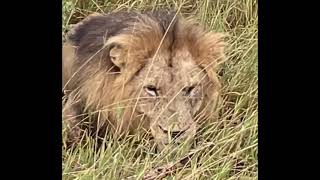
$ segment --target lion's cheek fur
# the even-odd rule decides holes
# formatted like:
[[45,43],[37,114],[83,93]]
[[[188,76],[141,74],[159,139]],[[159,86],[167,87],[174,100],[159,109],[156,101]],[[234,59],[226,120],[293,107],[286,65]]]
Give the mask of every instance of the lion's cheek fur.
[[[109,130],[118,135],[129,132],[134,132],[141,127],[147,129],[149,128],[149,121],[137,111],[136,111],[139,105],[135,100],[136,92],[135,88],[120,81],[120,77],[116,79],[109,79],[105,75],[97,73],[95,77],[86,83],[81,89],[82,97],[86,97],[85,101],[86,106],[90,109],[94,110],[99,111],[99,119],[104,122],[105,126],[109,126]],[[118,80],[118,83],[112,82],[114,80]]]

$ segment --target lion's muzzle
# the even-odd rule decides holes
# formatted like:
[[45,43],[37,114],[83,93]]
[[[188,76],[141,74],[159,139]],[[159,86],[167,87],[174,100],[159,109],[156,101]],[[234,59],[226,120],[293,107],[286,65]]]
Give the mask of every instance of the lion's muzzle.
[[169,129],[171,128],[164,127],[158,124],[152,127],[151,130],[157,144],[158,149],[161,151],[168,145],[171,144],[175,146],[177,145],[184,144],[188,144],[193,140],[196,133],[197,127],[195,122],[193,122],[193,123],[183,128],[176,129],[174,128]]

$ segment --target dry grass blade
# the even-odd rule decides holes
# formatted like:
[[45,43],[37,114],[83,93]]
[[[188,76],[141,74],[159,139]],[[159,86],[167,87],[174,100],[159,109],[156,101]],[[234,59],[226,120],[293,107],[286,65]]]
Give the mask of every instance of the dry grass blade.
[[172,175],[183,168],[189,167],[190,166],[189,161],[190,163],[190,158],[192,157],[193,153],[189,155],[174,163],[166,164],[166,165],[154,168],[153,168],[147,172],[145,176],[144,175],[143,180],[151,180],[160,179],[165,177],[169,175]]

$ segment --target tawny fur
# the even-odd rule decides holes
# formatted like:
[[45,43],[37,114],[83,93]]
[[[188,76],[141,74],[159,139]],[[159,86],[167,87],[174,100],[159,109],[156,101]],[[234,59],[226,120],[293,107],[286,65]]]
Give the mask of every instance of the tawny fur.
[[[68,137],[69,142],[79,142],[82,130],[80,126],[82,119],[89,113],[93,114],[92,131],[102,130],[98,133],[103,136],[107,128],[116,133],[129,131],[134,132],[141,125],[146,129],[150,128],[151,120],[144,120],[143,115],[136,112],[137,96],[141,94],[142,87],[131,83],[140,71],[154,61],[156,66],[162,62],[169,67],[180,67],[188,66],[187,62],[181,62],[175,59],[192,59],[189,64],[195,64],[204,71],[209,81],[204,86],[204,97],[196,113],[206,118],[210,116],[218,99],[221,86],[216,73],[218,64],[225,60],[224,49],[225,44],[222,39],[223,34],[206,31],[192,20],[186,20],[172,12],[139,13],[131,12],[119,12],[106,15],[96,13],[89,16],[74,27],[69,33],[68,39],[63,46],[63,89],[68,99],[64,106],[63,117],[67,125]],[[119,110],[121,114],[119,119]]]

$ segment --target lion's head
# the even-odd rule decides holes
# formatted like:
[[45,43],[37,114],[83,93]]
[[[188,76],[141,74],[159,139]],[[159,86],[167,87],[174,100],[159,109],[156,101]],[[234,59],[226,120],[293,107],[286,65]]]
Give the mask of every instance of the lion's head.
[[[85,43],[88,49],[103,49],[97,56],[94,63],[88,64],[86,70],[87,74],[78,77],[84,80],[80,91],[88,107],[95,109],[105,109],[112,104],[121,104],[124,110],[123,116],[119,120],[118,111],[107,110],[102,116],[118,129],[137,130],[138,124],[150,130],[160,149],[172,141],[178,143],[194,137],[196,133],[198,121],[210,116],[218,100],[220,85],[216,72],[217,66],[224,58],[224,44],[219,33],[207,32],[197,24],[192,21],[180,18],[174,13],[162,15],[158,14],[136,14],[133,20],[127,20],[126,25],[117,34],[107,37],[108,29],[104,29],[103,33],[94,37],[103,39],[103,43],[98,47],[94,41]],[[87,19],[91,20],[109,17],[102,15],[95,15]],[[74,30],[74,37],[81,29],[82,24]],[[78,59],[81,59],[81,52],[78,52]],[[84,47],[77,47],[79,51]]]

